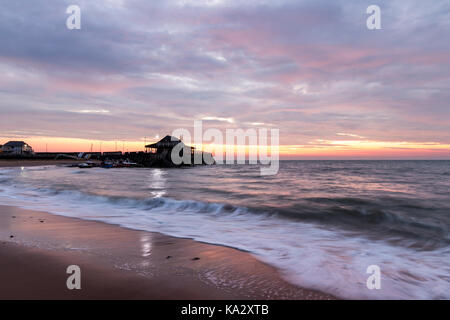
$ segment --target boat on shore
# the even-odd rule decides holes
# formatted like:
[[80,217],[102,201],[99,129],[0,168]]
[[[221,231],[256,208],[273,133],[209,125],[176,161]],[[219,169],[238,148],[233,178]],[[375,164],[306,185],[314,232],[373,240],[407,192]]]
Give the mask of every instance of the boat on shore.
[[91,161],[87,161],[87,162],[82,163],[78,165],[78,168],[83,169],[87,169],[95,167],[99,166],[98,165],[97,163]]
[[114,163],[113,161],[105,160],[107,161],[103,161],[101,164],[101,167],[104,168],[113,168],[115,164]]
[[120,159],[121,160],[106,160],[102,161],[101,165],[99,165],[103,168],[126,168],[137,167],[138,165],[137,163],[133,162],[128,159],[124,160]]
[[124,167],[134,167],[138,166],[138,164],[129,160],[130,159],[127,159],[120,164]]

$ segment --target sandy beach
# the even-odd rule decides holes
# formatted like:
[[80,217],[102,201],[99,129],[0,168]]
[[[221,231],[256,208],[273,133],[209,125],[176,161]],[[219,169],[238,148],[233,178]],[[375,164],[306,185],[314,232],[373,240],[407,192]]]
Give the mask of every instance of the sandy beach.
[[[333,299],[333,297],[322,293],[303,289],[290,284],[283,280],[275,269],[259,261],[248,253],[230,248],[202,243],[187,239],[176,238],[156,233],[132,230],[98,222],[64,217],[41,212],[21,209],[16,207],[0,206],[0,251],[2,257],[0,271],[0,299]],[[81,290],[68,290],[66,286],[67,275],[66,268],[70,265],[77,265],[81,268],[82,286]]]

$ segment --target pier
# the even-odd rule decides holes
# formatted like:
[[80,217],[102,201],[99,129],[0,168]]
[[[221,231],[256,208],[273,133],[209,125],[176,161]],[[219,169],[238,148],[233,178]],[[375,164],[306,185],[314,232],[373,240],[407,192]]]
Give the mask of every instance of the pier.
[[[90,161],[94,160],[102,163],[109,162],[113,163],[115,167],[122,167],[122,163],[132,163],[136,167],[157,167],[161,168],[178,167],[215,164],[215,160],[210,152],[196,151],[195,147],[187,146],[179,139],[168,135],[156,143],[145,146],[145,151],[127,152],[116,151],[110,152],[39,152],[15,153],[0,153],[0,159],[7,160],[63,160]],[[174,163],[172,156],[175,147],[180,159],[184,159],[182,163]]]

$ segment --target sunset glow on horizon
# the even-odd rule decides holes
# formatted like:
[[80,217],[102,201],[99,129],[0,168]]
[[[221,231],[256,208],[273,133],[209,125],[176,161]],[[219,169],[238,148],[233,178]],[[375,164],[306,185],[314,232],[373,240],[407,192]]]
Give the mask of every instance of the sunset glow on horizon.
[[[289,159],[293,160],[298,159],[408,159],[450,159],[450,144],[442,144],[434,142],[399,142],[379,141],[357,140],[335,140],[331,141],[317,140],[304,145],[280,145],[279,148],[280,159]],[[96,140],[69,138],[45,137],[31,137],[26,139],[18,138],[9,140],[23,140],[32,146],[35,152],[110,152],[118,151],[125,152],[134,152],[145,151],[145,145],[159,141],[155,137],[136,141],[114,140]],[[220,145],[216,145],[212,143],[204,142],[202,146],[194,143],[189,144],[200,150],[206,151],[214,153],[215,150],[223,150],[223,154],[226,155],[227,144]],[[246,157],[248,160],[249,145],[244,145]],[[259,146],[259,149],[267,149],[266,153],[270,154],[270,146],[265,148]],[[0,144],[7,142],[9,139],[1,139]]]
[[425,3],[417,0],[406,2],[378,0],[382,13],[382,29],[370,31],[366,26],[368,2],[294,0],[207,1],[78,1],[82,14],[81,30],[70,30],[65,26],[67,1],[52,2],[37,0],[32,2],[12,1],[4,4],[0,16],[0,107],[2,122],[0,129],[0,145],[12,140],[24,140],[38,152],[143,151],[146,143],[154,142],[179,128],[191,129],[195,120],[203,120],[205,128],[229,129],[261,127],[280,130],[280,159],[450,159],[450,41],[445,41],[450,33],[448,4],[444,1]]

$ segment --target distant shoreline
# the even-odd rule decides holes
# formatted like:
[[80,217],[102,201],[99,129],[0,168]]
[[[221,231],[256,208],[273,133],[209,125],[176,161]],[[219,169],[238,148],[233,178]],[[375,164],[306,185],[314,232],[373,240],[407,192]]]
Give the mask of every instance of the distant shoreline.
[[78,164],[83,162],[86,160],[80,159],[81,160],[72,159],[68,159],[56,160],[52,159],[44,160],[38,159],[40,160],[34,159],[0,159],[0,167],[19,167],[23,166],[24,167],[34,166],[57,165],[61,165]]

